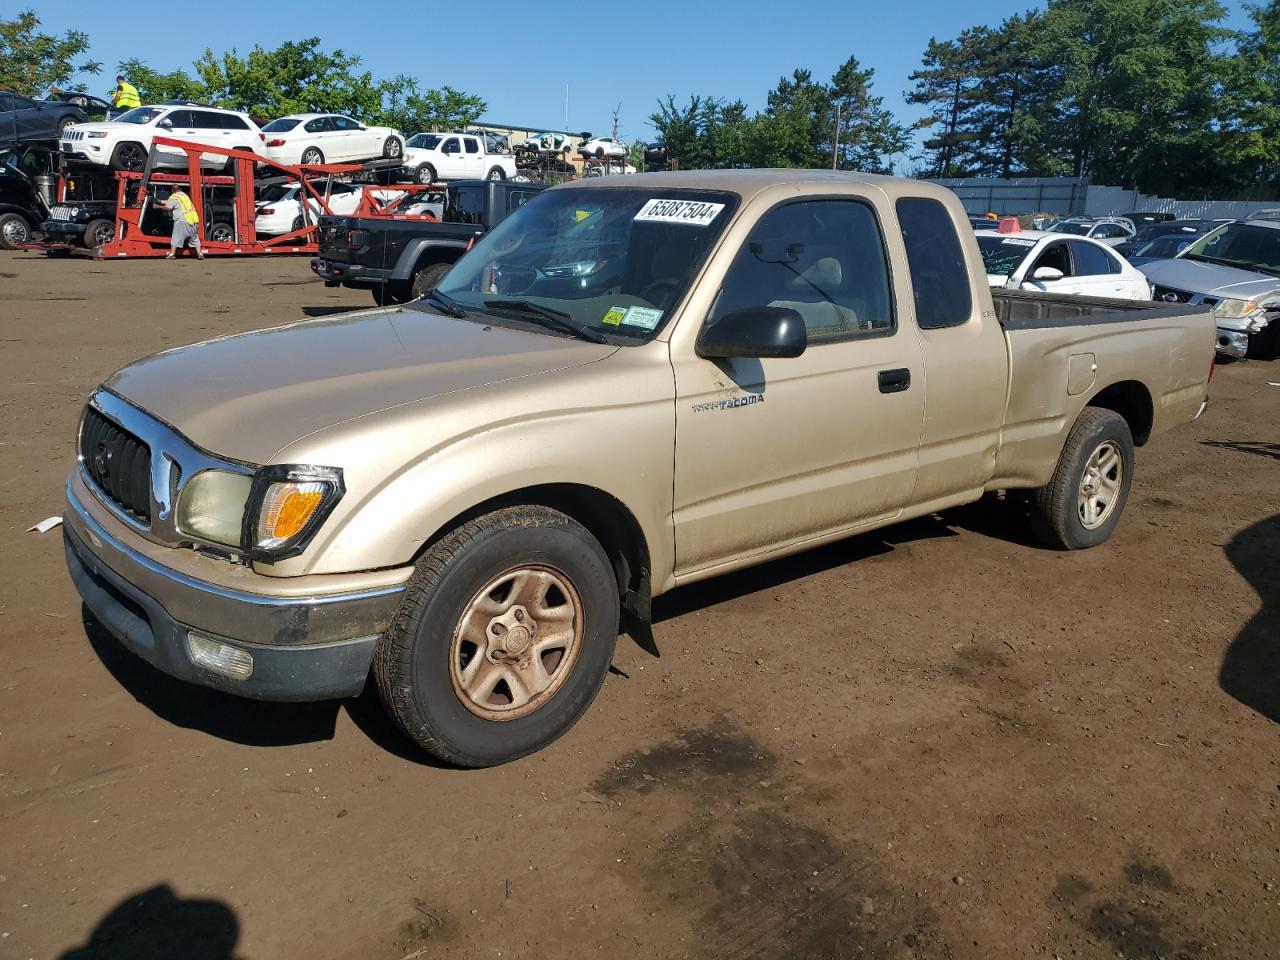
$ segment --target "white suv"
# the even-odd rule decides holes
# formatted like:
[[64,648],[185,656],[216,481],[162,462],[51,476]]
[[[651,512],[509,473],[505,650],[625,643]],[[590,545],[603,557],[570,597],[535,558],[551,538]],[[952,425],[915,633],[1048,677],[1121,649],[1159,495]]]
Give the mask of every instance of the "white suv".
[[[112,121],[77,124],[62,133],[60,147],[62,155],[112,167],[116,170],[139,171],[145,166],[154,136],[159,136],[196,143],[260,152],[265,137],[245,113],[187,103],[175,103],[136,107]],[[157,148],[158,161],[165,165],[185,166],[185,156],[179,149]],[[221,167],[227,164],[226,158],[215,154],[201,154],[202,165]]]

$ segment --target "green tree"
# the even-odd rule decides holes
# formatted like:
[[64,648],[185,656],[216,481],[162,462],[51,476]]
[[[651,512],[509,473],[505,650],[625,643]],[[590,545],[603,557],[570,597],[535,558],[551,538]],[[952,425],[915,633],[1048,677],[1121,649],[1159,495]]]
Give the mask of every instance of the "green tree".
[[1273,191],[1280,183],[1280,0],[1271,0],[1266,5],[1246,7],[1253,26],[1238,37],[1238,53],[1226,63],[1222,108],[1223,119],[1219,132],[1219,150],[1232,175],[1236,189],[1257,185]]
[[907,150],[910,142],[908,130],[896,122],[891,112],[883,107],[883,98],[871,95],[874,72],[871,68],[862,69],[857,59],[851,56],[836,72],[828,89],[828,95],[833,111],[831,130],[838,131],[838,137],[831,147],[837,155],[838,169],[883,173],[891,173],[890,158]]
[[703,138],[703,125],[706,113],[703,96],[691,96],[687,107],[677,106],[671,94],[659,101],[657,111],[649,116],[649,120],[656,130],[658,140],[667,146],[670,157],[677,158],[684,169],[699,169],[707,166],[708,156],[707,146]]
[[81,74],[98,74],[102,68],[100,63],[82,58],[90,46],[88,35],[77,29],[58,35],[37,32],[42,22],[33,10],[20,11],[15,18],[0,21],[0,88],[28,96],[40,96],[52,88],[83,90],[85,84],[76,79]]
[[907,102],[927,107],[931,111],[914,125],[914,129],[930,131],[923,143],[928,172],[932,177],[947,178],[967,175],[969,167],[964,158],[969,152],[968,136],[963,127],[971,103],[970,94],[978,81],[979,60],[976,41],[984,27],[963,31],[957,39],[941,41],[931,37],[924,54],[922,67],[908,76],[915,86],[906,96]]
[[790,78],[783,76],[775,88],[769,92],[765,109],[756,119],[752,138],[751,165],[762,167],[830,167],[833,110],[830,90],[823,84],[814,80],[811,71],[797,68]]
[[486,101],[477,96],[464,93],[448,85],[434,90],[421,91],[415,78],[401,75],[380,85],[381,104],[376,116],[369,118],[381,124],[391,126],[409,135],[420,131],[461,129],[477,121],[487,108]]
[[207,97],[207,91],[204,85],[181,68],[164,74],[152,69],[138,59],[129,59],[118,64],[118,72],[138,89],[140,97],[144,103],[154,103],[172,99],[177,100],[204,101]]

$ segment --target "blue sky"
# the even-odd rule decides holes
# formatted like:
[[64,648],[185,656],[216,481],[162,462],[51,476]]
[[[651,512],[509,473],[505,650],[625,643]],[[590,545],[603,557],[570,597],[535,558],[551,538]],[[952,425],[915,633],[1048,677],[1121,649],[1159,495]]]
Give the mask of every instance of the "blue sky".
[[[991,25],[1034,4],[1021,0],[992,0],[978,5],[942,0],[917,0],[900,5],[832,0],[735,0],[665,0],[517,3],[498,0],[463,5],[437,4],[420,7],[390,4],[346,5],[288,0],[217,0],[196,20],[197,4],[154,0],[46,0],[31,4],[48,30],[83,29],[93,41],[91,56],[104,64],[103,75],[87,78],[91,90],[111,88],[117,63],[134,55],[160,71],[188,66],[204,50],[248,49],[318,35],[326,49],[340,48],[359,55],[377,78],[408,72],[428,87],[448,84],[487,99],[486,119],[507,123],[565,128],[565,91],[569,87],[569,129],[608,133],[612,110],[621,103],[621,136],[629,141],[653,136],[647,118],[660,98],[671,92],[681,103],[694,93],[741,99],[758,109],[780,77],[801,66],[826,80],[850,54],[875,70],[875,90],[904,122],[921,115],[902,98],[930,35],[946,39],[981,21]],[[1235,27],[1246,23],[1239,3],[1227,3]]]

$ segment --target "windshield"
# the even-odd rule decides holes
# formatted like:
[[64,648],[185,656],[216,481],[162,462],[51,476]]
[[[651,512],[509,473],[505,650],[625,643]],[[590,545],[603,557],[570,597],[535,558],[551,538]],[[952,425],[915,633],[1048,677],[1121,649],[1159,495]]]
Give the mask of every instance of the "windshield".
[[477,243],[448,274],[440,289],[465,309],[520,321],[537,309],[559,313],[573,326],[633,343],[647,341],[662,328],[734,213],[738,198],[731,193],[655,188],[549,190],[530,200]]
[[988,275],[1008,276],[1014,272],[1025,257],[1035,245],[1036,241],[1026,239],[1002,237],[996,233],[977,236],[980,251],[983,258],[985,271]]
[[301,122],[297,119],[291,118],[281,118],[272,121],[261,129],[265,132],[286,132],[294,129]]
[[1210,233],[1194,243],[1186,252],[1186,258],[1207,260],[1248,269],[1258,269],[1268,273],[1280,271],[1280,229],[1241,223],[1233,223]]
[[1049,228],[1049,232],[1064,233],[1083,236],[1087,235],[1093,224],[1074,222],[1059,222]]
[[1168,234],[1150,241],[1136,250],[1132,256],[1150,258],[1173,258],[1193,242],[1194,238],[1183,234]]
[[419,133],[410,137],[406,142],[406,147],[428,149],[434,149],[443,138],[437,134]]
[[115,122],[138,124],[148,124],[165,112],[167,108],[148,106],[143,106],[131,110],[115,118]]

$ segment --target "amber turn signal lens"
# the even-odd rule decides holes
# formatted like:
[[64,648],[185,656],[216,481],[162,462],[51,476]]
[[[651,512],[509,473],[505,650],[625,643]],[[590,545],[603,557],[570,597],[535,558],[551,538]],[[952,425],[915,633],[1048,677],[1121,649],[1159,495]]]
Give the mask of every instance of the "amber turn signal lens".
[[321,482],[279,482],[271,485],[263,499],[259,514],[257,533],[257,540],[260,547],[274,548],[301,534],[307,527],[330,492],[329,484]]
[[287,494],[273,522],[271,536],[275,539],[287,539],[301,531],[323,499],[323,494],[317,491],[295,492]]

